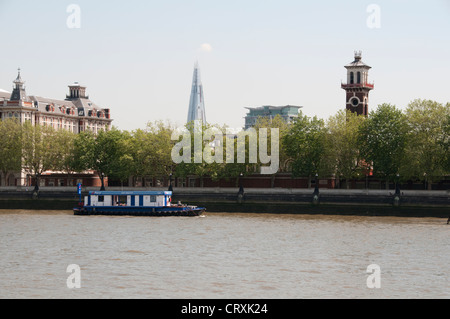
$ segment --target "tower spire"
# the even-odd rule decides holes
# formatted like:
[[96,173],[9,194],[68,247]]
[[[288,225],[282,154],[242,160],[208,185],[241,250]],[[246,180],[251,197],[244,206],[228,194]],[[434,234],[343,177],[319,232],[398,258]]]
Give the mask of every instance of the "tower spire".
[[194,66],[194,70],[193,77],[188,115],[187,122],[197,121],[201,121],[206,125],[206,118],[204,101],[203,90],[203,86],[201,80],[200,74],[200,70],[197,61]]
[[24,82],[21,77],[21,70],[19,66],[18,70],[18,74],[16,78],[13,82],[15,86],[13,87],[13,91],[11,95],[11,101],[18,101],[22,100],[24,101],[28,101],[28,98],[25,91]]
[[12,82],[16,84],[16,88],[17,86],[18,85],[22,85],[25,83],[22,81],[21,74],[21,70],[19,66],[18,71],[18,73],[17,78]]

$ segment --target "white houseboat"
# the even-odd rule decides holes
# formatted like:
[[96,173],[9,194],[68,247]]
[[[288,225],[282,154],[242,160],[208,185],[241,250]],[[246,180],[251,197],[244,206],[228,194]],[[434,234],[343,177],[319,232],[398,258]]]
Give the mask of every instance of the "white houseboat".
[[84,199],[84,203],[80,203],[79,207],[74,208],[74,215],[113,215],[122,216],[126,215],[137,216],[200,216],[206,209],[202,207],[178,204],[172,204],[172,191],[91,191]]

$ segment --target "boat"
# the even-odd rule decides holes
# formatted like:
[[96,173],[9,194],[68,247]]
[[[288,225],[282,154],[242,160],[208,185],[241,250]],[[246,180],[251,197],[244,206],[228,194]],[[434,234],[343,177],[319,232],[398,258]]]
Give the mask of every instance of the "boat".
[[156,216],[160,217],[171,216],[183,216],[188,217],[201,216],[206,210],[206,208],[189,205],[180,203],[172,204],[172,191],[91,191],[84,198],[84,202],[80,202],[78,207],[74,208],[74,215],[83,216],[97,215],[120,216]]

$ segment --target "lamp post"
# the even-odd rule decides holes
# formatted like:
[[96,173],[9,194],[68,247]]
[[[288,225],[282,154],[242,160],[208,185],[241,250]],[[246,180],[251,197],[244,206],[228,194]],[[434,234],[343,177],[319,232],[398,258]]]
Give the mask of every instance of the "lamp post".
[[316,172],[315,179],[315,186],[314,195],[318,195],[319,193],[318,177],[318,175]]
[[172,173],[170,173],[169,178],[169,186],[168,191],[173,191],[172,184]]
[[239,176],[239,189],[237,197],[237,201],[239,204],[243,203],[244,197],[244,190],[242,182],[243,173],[240,173]]
[[239,190],[238,194],[241,195],[245,194],[244,193],[243,182],[242,184],[243,173],[240,173],[239,182]]
[[394,206],[396,207],[400,206],[400,195],[399,178],[399,173],[397,173],[396,178],[395,194],[394,197]]
[[101,176],[101,186],[100,190],[103,191],[105,190],[104,181],[105,175],[102,171]]
[[397,173],[396,178],[396,184],[395,195],[398,195],[396,196],[400,195],[399,179],[399,173]]
[[318,203],[319,205],[319,190],[318,179],[318,175],[316,172],[315,179],[315,189],[313,195],[313,204],[317,205]]

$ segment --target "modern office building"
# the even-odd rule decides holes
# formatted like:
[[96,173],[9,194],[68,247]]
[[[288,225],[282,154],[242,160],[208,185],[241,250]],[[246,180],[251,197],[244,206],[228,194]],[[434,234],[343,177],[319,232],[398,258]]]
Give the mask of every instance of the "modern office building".
[[298,117],[299,111],[303,106],[296,106],[289,105],[285,106],[265,106],[253,108],[251,107],[246,107],[249,111],[245,118],[245,130],[256,125],[258,118],[266,118],[272,120],[275,116],[280,115],[283,120],[287,123],[292,123],[293,119]]

